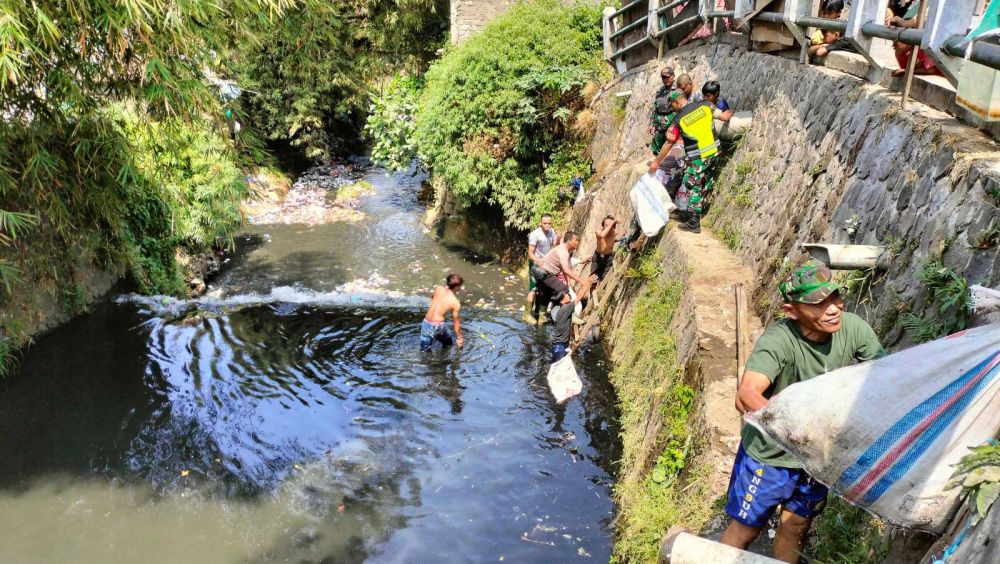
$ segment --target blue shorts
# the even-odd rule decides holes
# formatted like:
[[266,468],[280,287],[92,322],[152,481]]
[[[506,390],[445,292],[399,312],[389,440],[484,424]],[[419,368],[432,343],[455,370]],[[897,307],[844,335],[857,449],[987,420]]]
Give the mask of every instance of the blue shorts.
[[746,453],[741,443],[734,462],[728,492],[728,497],[725,510],[728,515],[736,521],[753,528],[760,528],[765,525],[776,509],[780,505],[786,510],[805,518],[812,518],[821,513],[826,504],[828,488],[812,479],[803,469],[776,467],[760,463]]
[[443,347],[449,347],[452,343],[452,338],[450,333],[447,329],[444,322],[434,323],[424,320],[421,326],[420,347],[422,351],[430,351],[435,340],[441,343]]

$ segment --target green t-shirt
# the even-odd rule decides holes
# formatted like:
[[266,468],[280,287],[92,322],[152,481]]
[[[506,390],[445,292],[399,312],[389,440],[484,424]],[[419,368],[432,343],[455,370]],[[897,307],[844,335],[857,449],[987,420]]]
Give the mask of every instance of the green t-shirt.
[[[790,319],[783,319],[769,326],[758,340],[746,364],[746,370],[765,374],[773,383],[763,394],[765,398],[770,398],[792,384],[859,362],[871,360],[887,354],[873,330],[867,323],[855,314],[844,312],[842,316],[841,327],[826,343],[816,343],[805,338],[794,321]],[[741,435],[743,445],[746,452],[757,461],[772,466],[792,468],[801,468],[802,464],[775,442],[749,424],[744,426]]]

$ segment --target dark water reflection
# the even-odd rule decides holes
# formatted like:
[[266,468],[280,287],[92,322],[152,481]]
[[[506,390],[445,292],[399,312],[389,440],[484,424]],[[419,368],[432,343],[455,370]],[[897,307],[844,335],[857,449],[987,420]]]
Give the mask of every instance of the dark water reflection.
[[[524,326],[511,312],[474,308],[465,309],[466,348],[421,354],[417,346],[422,309],[390,297],[375,305],[269,302],[216,309],[193,318],[176,318],[147,303],[108,304],[41,339],[25,356],[20,374],[0,384],[0,526],[12,536],[0,545],[0,561],[133,561],[161,562],[322,561],[471,561],[548,562],[587,558],[608,561],[611,543],[609,489],[616,452],[613,403],[600,350],[584,355],[578,365],[586,385],[582,396],[556,406],[545,384],[547,337],[545,330]],[[495,268],[464,262],[467,268]]]

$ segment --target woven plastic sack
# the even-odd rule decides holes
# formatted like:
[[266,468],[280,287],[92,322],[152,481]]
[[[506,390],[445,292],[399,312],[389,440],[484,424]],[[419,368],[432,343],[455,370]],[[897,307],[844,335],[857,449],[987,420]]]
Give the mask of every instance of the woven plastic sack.
[[958,460],[971,448],[994,436],[1000,427],[1000,323],[972,329],[860,365],[843,368],[791,386],[774,396],[765,407],[746,416],[747,421],[774,439],[803,463],[808,473],[853,504],[864,508],[894,525],[940,533],[958,503],[959,489],[944,490]]
[[547,377],[548,384],[557,402],[560,403],[580,393],[582,389],[582,383],[577,374],[571,355],[567,355],[551,365]]
[[641,176],[629,193],[630,200],[643,233],[648,237],[655,237],[669,221],[669,213],[676,208],[663,185],[648,173]]

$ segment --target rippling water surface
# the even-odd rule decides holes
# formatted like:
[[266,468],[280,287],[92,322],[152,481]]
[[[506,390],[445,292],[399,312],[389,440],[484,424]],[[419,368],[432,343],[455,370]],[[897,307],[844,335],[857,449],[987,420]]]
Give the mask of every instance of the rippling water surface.
[[[519,299],[521,286],[496,266],[435,243],[424,232],[414,194],[418,179],[370,172],[377,194],[364,201],[365,223],[318,226],[254,226],[245,242],[246,250],[206,297],[195,301],[124,299],[109,303],[40,339],[26,354],[19,374],[0,384],[0,521],[2,562],[219,562],[286,561],[324,562],[527,561],[609,560],[612,510],[609,491],[616,452],[613,403],[600,350],[591,350],[578,361],[585,393],[561,406],[554,403],[544,381],[548,353],[546,329],[525,326],[506,305]],[[463,313],[466,348],[421,353],[416,345],[427,292],[450,269],[464,273],[468,282]]]

